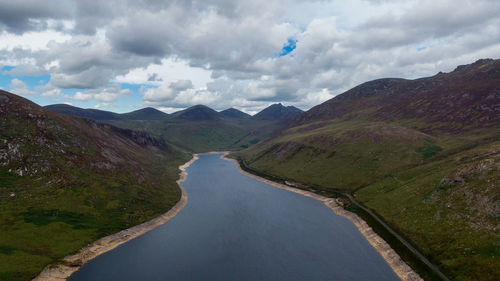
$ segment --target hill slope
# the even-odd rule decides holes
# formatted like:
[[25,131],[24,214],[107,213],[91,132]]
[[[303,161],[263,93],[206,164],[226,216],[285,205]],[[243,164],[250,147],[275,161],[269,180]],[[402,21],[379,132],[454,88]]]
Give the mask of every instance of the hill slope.
[[202,105],[196,105],[186,109],[176,112],[171,115],[171,120],[189,120],[193,121],[210,120],[217,120],[223,117],[216,111],[206,106]]
[[94,109],[84,109],[65,104],[53,104],[55,105],[50,105],[43,107],[53,112],[75,116],[89,118],[95,120],[118,120],[123,118],[119,114],[107,111],[100,110]]
[[234,108],[230,108],[219,112],[223,117],[228,118],[241,118],[239,119],[248,118],[252,117],[248,114]]
[[161,120],[167,118],[168,114],[158,110],[150,107],[137,110],[132,112],[126,113],[121,114],[108,111],[99,110],[95,109],[85,109],[65,104],[55,104],[43,107],[53,112],[74,116],[87,118],[100,121],[115,120]]
[[294,118],[303,113],[303,111],[293,106],[284,106],[280,103],[274,104],[264,109],[251,117],[257,120],[274,120],[287,121]]
[[121,114],[120,113],[121,119],[134,120],[162,120],[168,118],[168,114],[153,108],[149,107],[141,109],[132,112]]
[[47,263],[52,263],[98,238],[146,221],[170,209],[180,199],[180,192],[175,182],[178,175],[177,166],[189,157],[177,152],[169,145],[144,133],[121,129],[91,120],[54,113],[15,95],[0,90],[0,225],[2,234],[0,238],[0,280],[27,280],[33,278]]
[[331,193],[336,190],[352,193],[360,201],[380,215],[387,222],[410,240],[454,280],[496,280],[500,274],[500,224],[500,60],[481,60],[473,64],[459,67],[455,71],[417,80],[393,79],[381,79],[365,83],[314,108],[297,117],[279,134],[235,155],[252,169],[305,184],[319,192]]

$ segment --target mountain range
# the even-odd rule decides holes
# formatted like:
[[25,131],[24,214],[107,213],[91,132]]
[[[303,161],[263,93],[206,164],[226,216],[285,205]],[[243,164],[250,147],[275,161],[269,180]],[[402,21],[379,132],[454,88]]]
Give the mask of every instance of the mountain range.
[[190,152],[202,152],[228,150],[235,150],[248,147],[271,135],[278,130],[285,126],[287,121],[300,115],[303,111],[295,107],[278,104],[271,105],[255,115],[251,116],[237,109],[231,108],[218,112],[204,105],[196,105],[180,111],[169,114],[150,108],[141,109],[133,112],[121,114],[93,109],[83,109],[67,105],[48,105],[45,108],[55,112],[89,118],[111,124],[119,127],[143,131],[165,140],[170,144],[182,150]]
[[333,197],[347,209],[361,215],[425,280],[441,280],[401,246],[349,198],[353,198],[374,213],[411,243],[453,280],[496,280],[500,273],[499,217],[500,213],[500,60],[484,59],[469,65],[460,66],[451,72],[413,80],[394,78],[380,79],[364,83],[304,112],[297,108],[275,104],[252,116],[233,108],[219,112],[201,104],[170,114],[149,107],[123,114],[93,109],[83,109],[63,104],[42,107],[11,93],[0,91],[0,246],[0,280],[26,280],[32,278],[47,264],[56,262],[62,257],[103,236],[142,222],[166,211],[177,202],[180,193],[175,182],[178,175],[177,167],[189,159],[192,153],[219,150],[232,150],[230,157],[236,158],[245,170],[296,187]]

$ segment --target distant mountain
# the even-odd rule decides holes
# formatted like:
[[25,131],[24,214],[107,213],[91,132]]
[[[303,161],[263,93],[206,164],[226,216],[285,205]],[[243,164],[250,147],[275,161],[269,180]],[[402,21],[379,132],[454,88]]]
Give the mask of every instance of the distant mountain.
[[119,114],[112,112],[94,109],[84,109],[65,104],[53,104],[55,105],[50,105],[43,107],[53,112],[75,116],[89,118],[95,120],[118,120],[123,119]]
[[234,108],[230,108],[219,112],[224,118],[238,118],[245,119],[243,118],[248,118],[252,117],[248,114]]
[[[451,280],[498,280],[499,272],[498,239],[494,229],[499,229],[500,201],[498,185],[500,181],[500,60],[487,59],[459,67],[451,72],[414,80],[387,78],[364,83],[309,110],[290,121],[284,129],[246,150],[234,154],[249,168],[266,175],[284,179],[320,193],[329,195],[339,191],[351,194],[409,239],[443,270]],[[425,280],[436,280],[428,271],[419,272]],[[348,209],[356,211],[357,207],[346,200]],[[485,254],[486,249],[491,249],[491,254]],[[402,256],[412,256],[406,251]]]
[[162,120],[167,119],[169,115],[168,114],[154,108],[148,107],[146,108],[140,109],[132,112],[121,114],[120,115],[121,119],[134,120]]
[[117,120],[161,120],[167,118],[168,114],[158,110],[150,107],[137,110],[132,112],[126,113],[121,114],[108,111],[99,110],[95,109],[84,109],[77,107],[65,104],[55,104],[43,107],[51,111],[58,113],[87,118],[100,121]]
[[49,263],[60,262],[63,257],[74,252],[98,238],[141,223],[167,211],[180,199],[180,191],[175,181],[178,176],[177,166],[189,159],[189,155],[181,153],[161,139],[153,137],[146,133],[119,128],[89,119],[55,113],[14,94],[0,91],[0,204],[1,208],[0,223],[2,227],[0,242],[1,253],[0,266],[0,280],[30,280]]
[[280,103],[274,104],[264,109],[258,113],[251,117],[254,119],[259,120],[276,120],[287,121],[292,119],[298,116],[303,113],[303,111],[293,106],[284,106]]
[[217,120],[222,118],[222,115],[218,112],[206,106],[202,105],[196,105],[189,108],[171,114],[171,119],[184,120],[198,121],[207,120]]
[[106,111],[91,109],[84,109],[64,104],[46,106],[45,108],[54,112],[101,121],[123,128],[147,132],[183,150],[194,152],[203,152],[217,150],[231,150],[245,148],[255,144],[284,126],[284,121],[289,117],[280,116],[276,119],[254,119],[245,113],[233,108],[218,112],[204,105],[196,105],[169,115],[153,108],[146,108],[128,113],[120,114]]

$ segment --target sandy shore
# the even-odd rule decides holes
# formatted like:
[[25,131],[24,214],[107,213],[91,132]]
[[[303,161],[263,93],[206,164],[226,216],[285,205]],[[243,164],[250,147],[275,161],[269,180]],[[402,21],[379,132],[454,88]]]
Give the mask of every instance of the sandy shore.
[[406,264],[394,250],[390,247],[388,243],[375,233],[369,225],[356,214],[345,210],[344,208],[338,205],[334,199],[326,197],[307,191],[295,188],[282,184],[277,183],[264,178],[259,177],[243,170],[235,159],[225,157],[229,152],[222,152],[225,154],[220,158],[233,162],[241,173],[275,187],[297,193],[321,201],[336,214],[345,217],[354,223],[354,224],[365,238],[384,259],[400,279],[404,281],[412,281],[423,280],[411,267]]
[[104,237],[81,249],[77,254],[65,257],[62,264],[49,265],[33,280],[38,281],[58,281],[65,280],[73,273],[79,269],[84,264],[88,261],[115,248],[120,245],[133,239],[167,222],[175,216],[187,203],[187,196],[185,191],[180,184],[184,182],[187,176],[186,168],[199,158],[196,153],[191,160],[183,165],[179,166],[180,171],[180,176],[177,182],[182,193],[181,198],[174,207],[171,208],[168,212],[142,224],[126,229],[114,234]]

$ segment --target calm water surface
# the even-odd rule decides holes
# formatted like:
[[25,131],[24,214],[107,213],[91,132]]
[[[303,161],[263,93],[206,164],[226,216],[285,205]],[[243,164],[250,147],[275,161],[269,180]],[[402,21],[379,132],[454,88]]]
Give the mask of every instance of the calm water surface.
[[220,159],[220,155],[203,155],[187,169],[189,175],[183,185],[188,195],[188,203],[180,213],[169,222],[89,262],[69,278],[69,280],[194,280],[198,281],[207,280],[308,280],[312,281],[329,280],[399,280],[379,254],[374,250],[349,220],[336,215],[321,202],[316,200],[270,186],[240,173],[233,163]]

